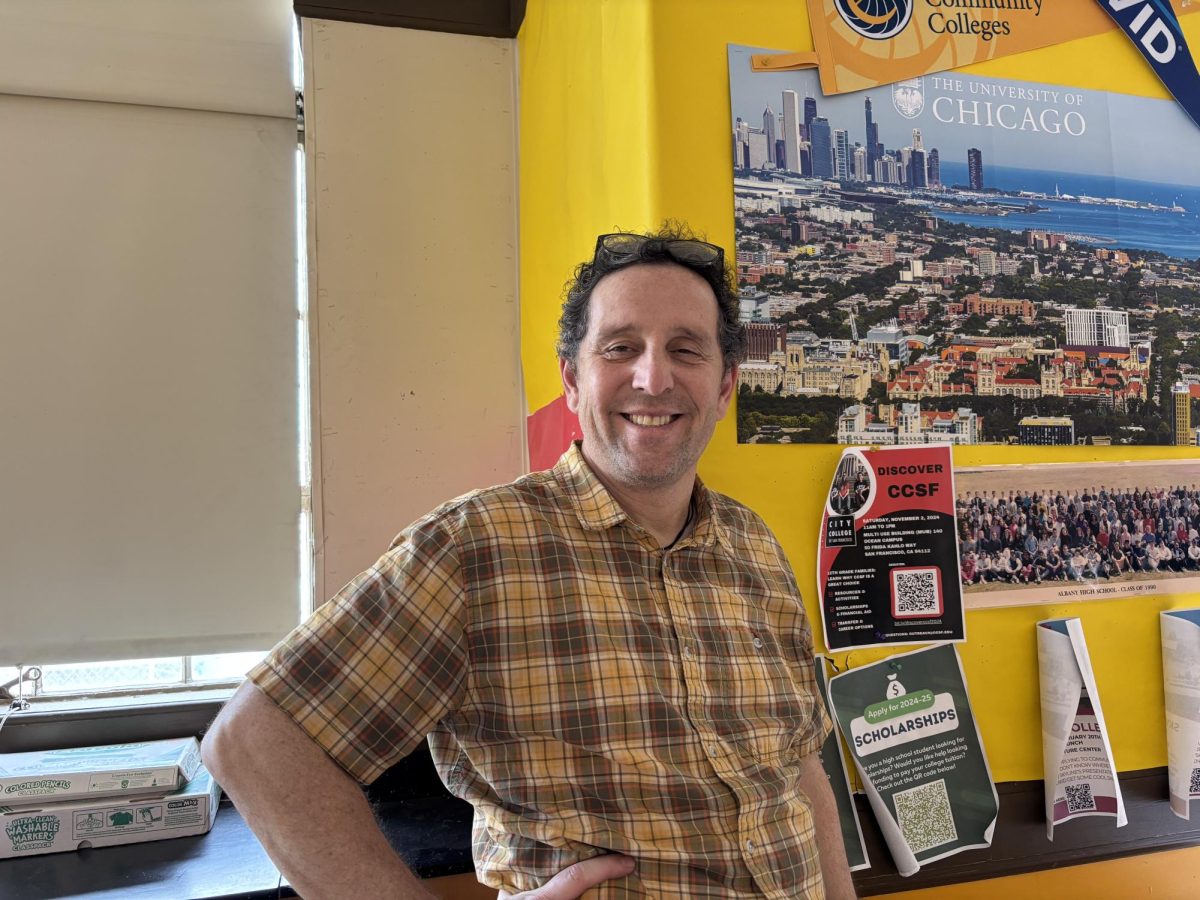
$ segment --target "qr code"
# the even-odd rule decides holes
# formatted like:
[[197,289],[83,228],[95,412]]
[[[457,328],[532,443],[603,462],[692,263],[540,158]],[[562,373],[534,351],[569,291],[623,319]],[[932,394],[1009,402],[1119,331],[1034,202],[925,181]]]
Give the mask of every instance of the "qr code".
[[898,618],[936,617],[943,614],[943,601],[941,587],[940,571],[932,566],[920,568],[899,568],[891,570],[892,614]]
[[1200,795],[1200,768],[1193,768],[1191,771],[1189,793],[1194,796]]
[[958,836],[944,779],[924,784],[895,794],[893,798],[896,810],[897,822],[906,842],[914,854],[958,840]]
[[1082,784],[1065,786],[1067,809],[1068,814],[1077,812],[1094,811],[1096,807],[1090,784]]

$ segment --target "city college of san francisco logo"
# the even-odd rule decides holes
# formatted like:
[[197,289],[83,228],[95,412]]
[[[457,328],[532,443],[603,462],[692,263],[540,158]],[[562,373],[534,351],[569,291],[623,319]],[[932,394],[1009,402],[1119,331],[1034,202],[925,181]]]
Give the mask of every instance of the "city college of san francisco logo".
[[899,33],[908,23],[911,17],[913,0],[834,0],[835,7],[848,26],[860,35],[875,40],[885,40]]

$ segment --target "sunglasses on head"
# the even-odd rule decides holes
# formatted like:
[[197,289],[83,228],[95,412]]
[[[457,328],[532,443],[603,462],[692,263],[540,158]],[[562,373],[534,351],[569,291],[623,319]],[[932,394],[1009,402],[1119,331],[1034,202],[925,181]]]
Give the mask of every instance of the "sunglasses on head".
[[661,247],[672,260],[689,267],[723,267],[724,254],[721,247],[707,242],[691,239],[664,239],[632,233],[611,233],[598,236],[594,258],[598,261],[606,261],[611,264],[619,265],[639,257],[643,248],[648,244],[653,243]]

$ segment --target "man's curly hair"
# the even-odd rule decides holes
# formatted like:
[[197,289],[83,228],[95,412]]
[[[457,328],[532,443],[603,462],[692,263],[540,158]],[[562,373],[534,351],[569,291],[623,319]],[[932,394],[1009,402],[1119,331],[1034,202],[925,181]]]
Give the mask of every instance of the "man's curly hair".
[[726,371],[744,359],[746,341],[744,329],[739,320],[739,305],[733,269],[728,262],[721,266],[689,262],[672,255],[668,248],[669,241],[700,240],[687,225],[669,220],[658,231],[645,233],[629,232],[649,239],[636,247],[636,251],[619,262],[613,262],[607,254],[595,253],[593,258],[580,264],[567,284],[559,325],[557,352],[559,357],[573,365],[577,362],[578,352],[588,327],[590,298],[597,284],[612,272],[634,265],[678,265],[694,272],[705,280],[713,291],[718,307],[718,337]]

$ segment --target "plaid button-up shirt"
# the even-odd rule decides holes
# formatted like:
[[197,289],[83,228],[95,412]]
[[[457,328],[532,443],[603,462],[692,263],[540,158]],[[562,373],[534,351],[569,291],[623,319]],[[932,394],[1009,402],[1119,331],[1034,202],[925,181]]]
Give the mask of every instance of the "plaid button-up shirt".
[[588,467],[576,445],[552,469],[448,502],[407,528],[380,559],[281,643],[249,676],[354,778],[369,783],[428,736],[433,759],[449,790],[475,806],[474,849],[478,877],[488,886],[528,891],[573,862],[610,850],[636,857],[636,872],[593,889],[588,897],[821,897],[823,891],[809,801],[799,786],[799,759],[818,749],[830,726],[814,686],[811,633],[790,566],[767,526],[747,508],[696,483],[694,527],[668,551],[629,518]]

